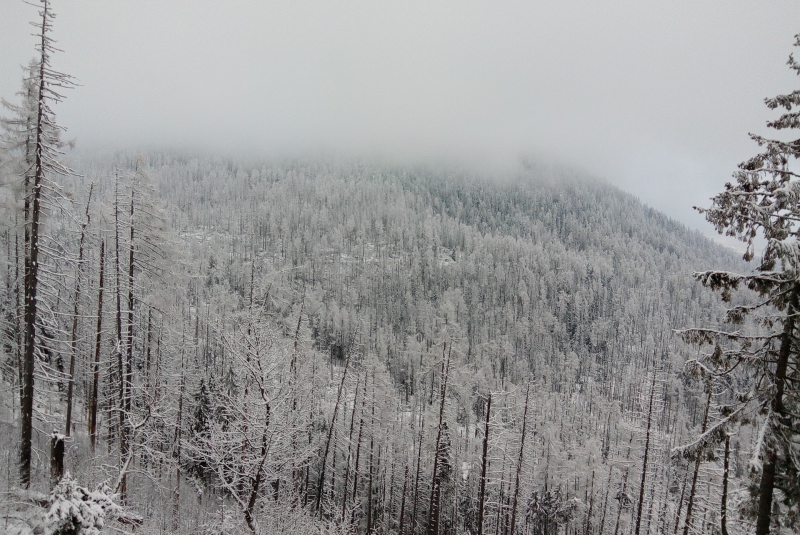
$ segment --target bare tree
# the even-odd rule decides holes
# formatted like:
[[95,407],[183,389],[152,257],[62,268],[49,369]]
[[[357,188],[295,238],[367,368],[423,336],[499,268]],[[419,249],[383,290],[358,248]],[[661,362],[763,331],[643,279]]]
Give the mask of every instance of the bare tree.
[[61,101],[62,96],[57,90],[73,85],[70,77],[53,69],[50,60],[52,54],[57,50],[50,35],[54,15],[50,9],[48,0],[44,0],[40,13],[41,21],[34,24],[39,29],[37,86],[37,103],[35,111],[33,150],[34,154],[30,198],[30,219],[26,221],[31,244],[26,252],[24,294],[24,318],[23,389],[20,449],[20,483],[26,489],[30,485],[31,456],[33,421],[34,373],[37,346],[36,333],[39,313],[38,302],[41,222],[44,209],[44,190],[52,176],[58,174],[74,174],[74,172],[59,162],[61,142],[59,133],[64,129],[57,124],[50,104]]

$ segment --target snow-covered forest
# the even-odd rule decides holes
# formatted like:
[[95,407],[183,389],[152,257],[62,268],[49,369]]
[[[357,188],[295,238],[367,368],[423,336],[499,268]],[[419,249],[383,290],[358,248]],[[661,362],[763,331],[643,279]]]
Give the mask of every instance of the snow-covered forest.
[[[17,96],[6,96],[0,157],[0,337],[0,531],[7,533],[271,533],[490,534],[791,533],[798,529],[800,401],[796,316],[800,283],[797,268],[798,183],[790,160],[800,152],[795,144],[757,138],[767,151],[745,162],[705,215],[719,231],[750,242],[745,260],[603,181],[534,160],[500,176],[451,166],[401,165],[354,158],[234,158],[174,150],[122,151],[72,150],[53,111],[71,80],[51,67],[50,12],[45,1],[39,19],[40,46]],[[797,92],[766,103],[789,111],[773,127],[797,129]]]

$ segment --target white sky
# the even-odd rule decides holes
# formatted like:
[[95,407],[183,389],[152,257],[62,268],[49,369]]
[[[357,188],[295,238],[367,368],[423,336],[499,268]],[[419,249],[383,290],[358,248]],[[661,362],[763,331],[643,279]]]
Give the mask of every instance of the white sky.
[[[59,120],[82,147],[190,147],[229,152],[239,150],[268,155],[309,150],[385,156],[417,160],[437,157],[493,164],[515,161],[521,153],[552,157],[605,178],[675,218],[709,233],[713,232],[691,208],[720,190],[737,164],[757,150],[746,133],[767,133],[764,123],[775,115],[763,105],[763,98],[795,89],[798,81],[785,64],[800,26],[800,7],[795,1],[619,1],[359,1],[55,0],[55,37],[64,51],[53,58],[53,66],[76,77],[81,82],[56,109]],[[19,0],[0,0],[0,96],[11,99],[20,86],[23,65],[34,55],[31,22],[37,10]]]

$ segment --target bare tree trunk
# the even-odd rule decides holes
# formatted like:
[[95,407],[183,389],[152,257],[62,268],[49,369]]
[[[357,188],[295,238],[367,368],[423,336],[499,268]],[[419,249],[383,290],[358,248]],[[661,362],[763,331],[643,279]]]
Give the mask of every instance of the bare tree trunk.
[[434,464],[432,474],[432,483],[428,522],[427,531],[428,535],[438,535],[439,531],[441,486],[440,463],[440,449],[442,436],[444,417],[444,412],[446,397],[447,383],[449,372],[449,354],[445,357],[446,344],[443,344],[442,379],[440,402],[439,421],[434,453]]
[[[123,412],[124,420],[120,435],[120,443],[121,457],[125,457],[130,449],[131,434],[130,423],[132,404],[132,375],[133,341],[134,305],[134,234],[135,230],[134,219],[134,186],[132,183],[131,187],[129,243],[128,286],[128,313],[127,323],[125,368],[123,382]],[[125,502],[127,491],[127,471],[123,476],[120,492],[121,501]]]
[[370,437],[369,467],[367,497],[367,520],[366,533],[371,535],[373,528],[373,494],[374,458],[375,412],[374,373],[373,376],[372,409],[370,426],[371,430]]
[[266,460],[268,449],[268,431],[270,423],[270,405],[266,404],[266,421],[262,437],[261,460],[256,472],[250,491],[250,495],[244,512],[246,522],[254,535],[257,533],[257,529],[254,518],[255,506],[263,476],[263,465]]
[[407,487],[409,472],[409,466],[407,461],[404,472],[404,476],[402,492],[400,512],[399,519],[399,527],[398,531],[399,535],[404,535],[405,519],[405,509],[406,501]]
[[421,420],[419,432],[419,441],[417,449],[417,458],[415,480],[414,484],[413,503],[411,522],[412,521],[411,533],[415,535],[417,526],[417,512],[418,500],[419,486],[421,471],[421,458],[423,437],[424,425],[424,415]]
[[516,517],[519,488],[519,482],[522,465],[524,449],[526,429],[528,407],[530,384],[529,382],[526,389],[526,395],[523,416],[523,422],[518,459],[516,468],[515,481],[515,487],[512,502],[510,531],[511,535],[516,535]]
[[[151,367],[151,353],[152,331],[152,307],[148,307],[147,326],[145,357],[145,383],[148,392],[150,387]],[[206,340],[211,339],[207,332]]]
[[677,534],[680,524],[680,519],[684,501],[685,492],[687,487],[688,477],[688,466],[686,472],[682,486],[681,493],[678,504],[678,509],[676,515],[674,527],[673,531],[673,535]]
[[623,477],[622,497],[620,497],[619,504],[618,513],[615,526],[614,535],[618,535],[619,531],[620,524],[621,514],[623,508],[623,504],[624,496],[626,490],[628,474],[628,471],[626,471]]
[[365,371],[364,394],[362,398],[362,403],[358,434],[354,470],[353,491],[351,500],[354,504],[357,496],[360,460],[361,442],[363,432],[364,418],[364,414],[366,406],[367,375]]
[[[120,450],[122,449],[123,433],[123,428],[125,424],[124,405],[125,399],[124,390],[124,363],[122,329],[122,305],[120,233],[119,180],[119,174],[115,171],[115,200],[114,207],[115,229],[115,267],[116,335],[115,351],[117,359],[114,379],[118,384],[118,414],[117,433],[120,443]],[[109,425],[109,436],[113,436],[114,432]],[[120,460],[125,456],[120,454]]]
[[649,394],[649,400],[647,418],[647,422],[641,480],[634,534],[639,535],[644,499],[650,445],[653,405],[655,394],[656,379],[657,371],[654,363],[653,376],[651,383],[651,390]]
[[488,464],[488,450],[489,428],[491,409],[491,391],[488,395],[487,402],[482,452],[481,475],[479,498],[478,518],[477,523],[478,531],[478,535],[483,535],[483,521],[485,505],[486,476]]
[[605,529],[605,521],[607,512],[608,504],[608,500],[611,486],[612,474],[612,466],[609,462],[609,470],[608,479],[605,496],[600,526],[600,533],[604,533]]
[[[357,381],[355,394],[353,400],[353,405],[351,413],[351,420],[348,441],[348,450],[347,454],[345,475],[343,488],[342,511],[341,517],[343,522],[345,518],[347,499],[349,495],[348,490],[352,444],[353,433],[354,429],[354,419],[356,411],[358,392],[361,381]],[[365,376],[365,391],[364,395],[366,395],[366,373]]]
[[348,353],[337,394],[337,398],[334,409],[322,459],[322,464],[319,479],[317,486],[316,507],[317,512],[320,518],[322,514],[321,507],[321,500],[323,492],[327,458],[329,451],[331,441],[335,427],[335,423],[339,408],[342,394],[350,360],[350,353]]
[[183,408],[183,401],[185,386],[185,377],[183,374],[183,353],[181,356],[181,367],[182,373],[179,391],[178,408],[176,423],[174,443],[175,443],[175,469],[176,484],[173,493],[173,506],[172,527],[175,532],[179,529],[180,521],[180,509],[181,465],[182,424]]
[[[684,526],[683,535],[688,535],[691,525],[692,519],[693,505],[696,492],[696,487],[701,461],[701,456],[699,451],[695,462],[690,493],[688,499],[686,516]],[[711,401],[712,393],[712,389],[709,384],[708,389],[707,401],[701,430],[701,434],[706,432]]]
[[95,336],[95,349],[93,373],[92,394],[91,394],[89,418],[89,432],[92,451],[94,451],[96,443],[97,412],[98,404],[99,373],[102,332],[102,317],[104,278],[105,250],[105,240],[102,240],[100,250],[100,263],[96,335]]
[[730,435],[726,434],[723,470],[723,474],[722,491],[720,513],[721,531],[721,535],[728,535],[727,524],[727,500],[728,494],[729,472],[730,444]]
[[78,318],[80,295],[80,286],[84,252],[85,236],[86,228],[90,222],[89,209],[93,187],[93,183],[89,189],[88,198],[85,213],[86,221],[82,224],[79,243],[79,254],[76,272],[75,290],[71,339],[71,348],[69,371],[69,378],[67,396],[65,434],[68,438],[71,434],[75,365],[77,349],[77,340]]
[[36,326],[38,311],[38,299],[39,239],[42,191],[45,172],[44,168],[43,153],[45,149],[44,116],[46,81],[45,69],[48,46],[46,37],[48,12],[48,4],[45,0],[42,12],[41,49],[38,78],[39,87],[37,113],[33,188],[31,193],[33,197],[30,215],[30,242],[26,257],[24,293],[25,326],[23,372],[23,391],[21,412],[20,471],[20,485],[25,489],[29,488],[30,478],[32,447],[34,382],[35,343]]
[[591,520],[593,512],[595,499],[594,492],[594,488],[595,472],[593,469],[592,473],[591,486],[589,501],[589,508],[587,513],[585,533],[588,535],[592,530],[590,529],[591,525]]
[[18,390],[20,407],[22,406],[23,396],[23,344],[22,339],[24,330],[25,330],[20,296],[19,273],[19,267],[20,263],[18,241],[19,243],[18,234],[15,234],[15,308],[16,316],[15,320],[16,328],[16,351],[18,379]]

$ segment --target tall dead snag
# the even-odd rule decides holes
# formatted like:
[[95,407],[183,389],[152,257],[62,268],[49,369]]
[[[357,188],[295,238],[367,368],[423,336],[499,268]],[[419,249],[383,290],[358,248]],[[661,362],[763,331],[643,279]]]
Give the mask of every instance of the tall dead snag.
[[[122,397],[120,439],[120,455],[121,459],[126,457],[131,447],[131,430],[132,390],[133,332],[134,316],[134,272],[135,226],[134,222],[135,206],[135,180],[131,184],[129,232],[128,287],[127,301],[128,299],[124,369],[122,377]],[[120,489],[120,497],[124,504],[127,492],[127,474],[123,473],[122,483]],[[137,175],[139,171],[137,162]]]
[[366,372],[365,377],[364,395],[362,398],[362,404],[356,448],[354,470],[353,489],[351,501],[355,503],[358,493],[358,487],[360,460],[361,445],[364,423],[364,416],[366,404]]
[[[114,229],[115,251],[115,298],[116,310],[115,319],[116,333],[114,353],[116,357],[116,368],[109,378],[112,384],[116,382],[118,402],[117,413],[118,418],[117,433],[120,438],[120,450],[122,439],[122,429],[125,424],[124,403],[124,374],[122,320],[122,307],[121,262],[120,229],[121,223],[119,189],[119,173],[115,171]],[[109,448],[111,440],[115,433],[113,427],[109,425]]]
[[100,356],[102,336],[102,319],[104,280],[105,248],[105,240],[101,240],[99,264],[100,262],[98,281],[99,279],[97,315],[97,320],[95,336],[95,346],[91,396],[88,423],[88,429],[92,451],[94,451],[96,444],[97,412],[98,406],[98,396],[100,369]]
[[316,509],[319,515],[322,516],[321,505],[321,499],[323,493],[327,458],[335,426],[336,419],[341,401],[341,398],[350,362],[350,353],[348,353],[337,394],[337,398],[334,409],[322,459],[322,463],[317,488],[316,505]]
[[368,467],[367,510],[367,516],[366,533],[372,533],[373,519],[373,490],[374,484],[373,480],[374,472],[374,456],[375,420],[375,394],[374,389],[375,379],[373,370],[373,384],[370,429],[370,449]]
[[73,398],[75,367],[77,348],[78,317],[81,286],[81,275],[83,264],[84,250],[86,229],[90,221],[90,216],[89,211],[93,187],[93,183],[89,189],[88,197],[85,212],[85,221],[82,223],[79,244],[79,250],[78,263],[76,269],[73,316],[70,347],[69,384],[68,382],[65,434],[68,438],[71,434],[71,425],[73,405]]
[[[692,521],[693,506],[696,493],[696,488],[702,456],[699,452],[696,457],[695,462],[690,493],[688,499],[685,521],[684,524],[683,535],[688,535]],[[707,429],[712,393],[712,389],[711,385],[708,385],[707,399],[701,431],[701,435],[705,433]]]
[[489,426],[491,410],[491,391],[487,399],[486,416],[482,452],[481,475],[479,498],[478,521],[477,519],[478,531],[478,535],[483,535],[483,522],[485,503],[486,476],[488,464],[488,452],[489,430]]
[[407,486],[409,474],[409,465],[407,460],[405,465],[402,492],[400,511],[399,518],[399,526],[398,531],[399,535],[404,535],[405,519],[405,508],[406,502]]
[[[351,419],[348,442],[348,448],[344,481],[343,488],[342,508],[341,517],[342,521],[344,521],[346,513],[346,507],[348,499],[348,486],[350,471],[350,466],[352,447],[352,442],[354,427],[354,421],[356,410],[360,383],[357,379],[355,394],[353,400],[353,405],[351,413]],[[365,372],[364,384],[365,394],[366,396],[366,386],[367,376]]]
[[50,103],[59,102],[63,97],[54,89],[72,86],[71,77],[51,69],[50,56],[56,50],[48,34],[52,31],[52,20],[54,16],[50,9],[48,0],[43,0],[40,12],[41,22],[34,24],[40,31],[37,47],[39,54],[38,71],[35,79],[38,86],[35,126],[32,188],[28,193],[30,197],[30,219],[25,222],[29,230],[30,242],[26,255],[24,281],[24,342],[20,448],[19,452],[20,484],[24,489],[30,486],[33,420],[34,372],[36,353],[36,327],[38,319],[38,291],[40,259],[40,226],[43,213],[44,189],[51,175],[75,173],[57,161],[62,144],[59,136],[63,128],[56,124]]
[[526,430],[530,385],[529,382],[526,389],[526,395],[523,416],[523,421],[518,458],[516,469],[514,494],[512,499],[510,533],[515,535],[517,506],[520,482],[520,476],[522,467]]
[[725,448],[723,470],[722,495],[721,497],[720,512],[721,535],[728,535],[727,524],[727,503],[728,495],[729,473],[730,445],[730,435],[726,434],[725,443]]
[[595,471],[593,469],[591,480],[591,486],[589,492],[589,507],[586,518],[585,531],[587,534],[590,533],[591,523],[593,513],[595,497],[594,490]]
[[183,439],[182,434],[183,422],[183,403],[185,390],[184,353],[182,350],[181,355],[181,370],[182,370],[179,389],[178,408],[175,430],[174,441],[175,475],[176,481],[173,493],[173,504],[172,527],[176,532],[179,529],[180,519],[180,495],[181,473],[181,446]]
[[653,418],[653,407],[655,396],[657,371],[654,367],[650,388],[647,417],[642,473],[640,484],[639,498],[635,526],[635,535],[639,535],[644,501],[645,488],[651,437],[651,430]]
[[439,422],[435,446],[434,463],[432,474],[431,495],[429,509],[429,514],[427,530],[428,535],[438,535],[439,531],[441,486],[441,468],[443,453],[441,449],[444,426],[444,414],[450,358],[450,353],[445,359],[446,344],[443,344],[443,357],[441,373],[440,403]]
[[424,415],[420,421],[417,451],[416,471],[415,475],[413,497],[413,505],[411,519],[412,524],[411,529],[411,533],[416,533],[417,521],[417,511],[419,486],[421,471],[421,460],[422,446],[424,434]]

